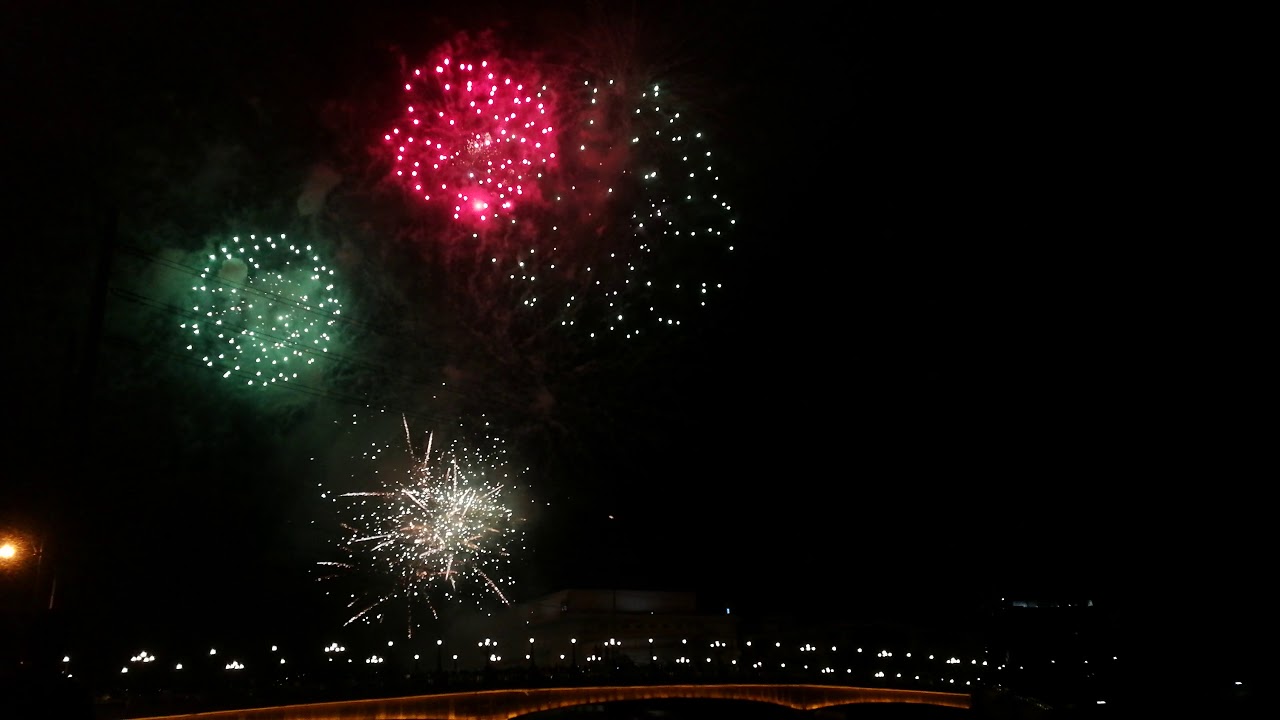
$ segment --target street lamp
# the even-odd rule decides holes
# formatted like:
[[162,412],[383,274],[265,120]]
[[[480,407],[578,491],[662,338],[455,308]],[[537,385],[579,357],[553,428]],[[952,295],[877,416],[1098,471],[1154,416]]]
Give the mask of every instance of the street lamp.
[[577,665],[576,658],[576,648],[577,638],[571,638],[570,642],[571,642],[572,661],[571,666],[576,669]]
[[[43,605],[49,611],[53,611],[57,581],[56,572],[46,572],[45,553],[45,543],[44,538],[11,526],[0,528],[0,573],[14,572],[14,588],[12,598],[17,604],[16,608],[25,611],[28,606],[33,610]],[[46,575],[49,586],[47,601],[43,591]],[[30,598],[21,597],[29,592]]]
[[0,571],[12,569],[22,569],[28,558],[39,553],[34,549],[34,539],[30,533],[12,526],[0,527]]
[[437,673],[442,672],[442,648],[443,640],[438,639],[436,643],[437,647]]

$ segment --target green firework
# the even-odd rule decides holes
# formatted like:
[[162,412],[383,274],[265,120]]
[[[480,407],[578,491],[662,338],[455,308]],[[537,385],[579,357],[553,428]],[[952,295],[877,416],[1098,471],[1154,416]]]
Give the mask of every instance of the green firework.
[[206,264],[192,289],[191,320],[181,323],[187,350],[197,354],[205,365],[219,372],[223,378],[246,386],[262,388],[317,379],[322,369],[317,363],[334,347],[341,318],[341,305],[335,292],[334,272],[309,245],[292,244],[283,233],[277,237],[235,237],[208,255]]

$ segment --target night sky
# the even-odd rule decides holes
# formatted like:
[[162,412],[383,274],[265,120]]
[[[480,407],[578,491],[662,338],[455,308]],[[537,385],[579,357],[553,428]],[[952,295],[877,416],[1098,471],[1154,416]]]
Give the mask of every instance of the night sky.
[[[528,521],[512,600],[574,586],[696,591],[707,603],[763,612],[930,615],[1004,596],[1064,596],[1116,603],[1134,588],[1160,596],[1168,580],[1135,580],[1134,567],[1198,544],[1192,532],[1162,543],[1158,529],[1184,500],[1164,467],[1155,422],[1177,409],[1147,343],[1166,328],[1121,237],[1127,212],[1123,170],[1106,171],[1108,99],[1077,92],[1086,50],[1045,51],[1056,31],[1039,21],[1007,34],[982,18],[815,5],[787,11],[696,8],[680,20],[663,4],[645,3],[633,69],[672,66],[685,114],[708,132],[736,218],[733,258],[710,268],[725,288],[675,331],[646,334],[632,349],[567,336],[507,350],[542,374],[554,409],[530,410],[534,390],[452,320],[486,318],[483,303],[457,309],[431,239],[446,235],[381,184],[379,134],[395,120],[401,57],[413,66],[457,33],[489,30],[525,51],[558,48],[568,27],[591,27],[584,5],[514,12],[491,4],[362,3],[337,10],[289,3],[218,3],[181,11],[170,3],[6,9],[7,158],[19,205],[9,244],[9,418],[0,520],[11,528],[41,528],[58,578],[58,607],[78,625],[149,637],[179,626],[242,634],[291,622],[299,635],[323,635],[347,620],[316,581],[316,562],[331,556],[338,527],[316,484],[339,479],[352,452],[337,427],[370,400],[410,418],[416,434],[488,418],[523,467]],[[239,394],[159,330],[178,324],[145,274],[162,260],[252,229],[316,238],[353,292],[352,313],[365,332],[340,350],[351,363],[305,398]],[[320,165],[342,179],[305,218],[296,202]],[[1181,473],[1201,471],[1226,441],[1182,448]],[[623,54],[603,32],[586,32],[602,56]],[[1229,578],[1235,565],[1217,564],[1208,578]]]

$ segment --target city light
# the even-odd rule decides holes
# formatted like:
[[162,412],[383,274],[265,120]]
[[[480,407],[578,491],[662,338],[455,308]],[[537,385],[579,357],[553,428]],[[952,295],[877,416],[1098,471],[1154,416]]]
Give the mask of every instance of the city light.
[[[991,682],[981,676],[988,660],[948,644],[936,647],[937,653],[925,651],[918,645],[881,644],[881,650],[866,654],[854,644],[836,644],[818,634],[810,638],[771,634],[722,640],[720,633],[693,633],[683,637],[645,632],[616,635],[617,626],[608,626],[610,632],[571,638],[554,632],[490,631],[470,637],[450,636],[450,644],[476,643],[478,653],[451,654],[452,668],[444,666],[443,638],[434,639],[438,657],[433,677],[443,688],[482,669],[500,679],[506,672],[540,670],[556,675],[564,673],[616,684],[619,672],[634,673],[643,667],[647,678],[678,679],[696,684],[723,682],[782,683],[830,682],[839,674],[843,683],[858,687],[955,692],[955,688],[985,687]],[[418,666],[420,644],[384,638],[348,639],[352,649],[339,642],[313,646],[312,652],[288,658],[289,673],[310,673],[310,668],[345,653],[362,658],[364,667],[376,666],[411,680],[428,670]],[[245,646],[234,644],[208,650],[209,655],[228,655],[226,664],[187,666],[184,683],[203,682],[210,671],[232,673],[254,683],[283,681],[286,663],[277,645],[251,641]],[[163,678],[177,675],[185,666],[170,660],[175,651],[161,647],[114,658],[130,692],[150,692],[165,686]],[[1101,661],[1115,656],[1099,654],[1067,660],[1061,656],[996,667],[998,684],[1021,673],[1062,673],[1066,664],[1091,674]],[[526,653],[500,653],[497,648],[528,643]],[[713,652],[698,663],[696,647],[708,648]],[[661,657],[658,648],[672,648],[678,643],[682,650]],[[161,668],[151,667],[160,656],[169,661]],[[576,649],[581,643],[588,651],[578,659]],[[58,653],[65,664],[71,659]],[[544,652],[535,657],[534,647]]]

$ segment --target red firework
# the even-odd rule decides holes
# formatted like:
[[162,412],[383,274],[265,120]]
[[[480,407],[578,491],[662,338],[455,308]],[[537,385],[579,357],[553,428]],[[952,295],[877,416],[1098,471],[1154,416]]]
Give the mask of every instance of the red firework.
[[537,179],[556,161],[556,142],[547,87],[536,81],[532,73],[515,73],[504,63],[494,60],[464,61],[444,54],[434,66],[412,70],[403,87],[409,102],[399,124],[384,135],[384,145],[394,152],[394,176],[414,195],[426,201],[440,201],[455,220],[472,225],[492,224],[495,219],[511,215],[517,205],[537,199]]

